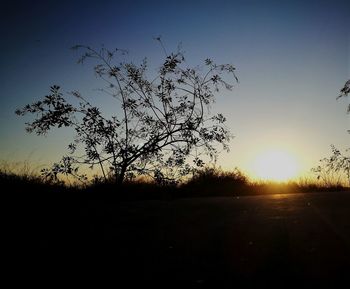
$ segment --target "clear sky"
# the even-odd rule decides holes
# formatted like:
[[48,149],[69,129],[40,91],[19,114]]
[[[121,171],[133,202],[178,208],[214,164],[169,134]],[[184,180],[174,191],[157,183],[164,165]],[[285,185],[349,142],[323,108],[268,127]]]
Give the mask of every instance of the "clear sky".
[[339,90],[350,77],[350,1],[327,1],[282,1],[190,1],[17,1],[1,1],[1,17],[0,75],[1,81],[0,104],[0,158],[8,160],[27,160],[42,163],[49,163],[60,158],[69,142],[69,134],[66,129],[54,131],[45,138],[27,134],[24,129],[24,119],[13,114],[16,109],[41,98],[47,94],[51,85],[58,84],[66,91],[78,90],[91,97],[98,97],[102,106],[105,99],[94,90],[104,85],[96,81],[90,66],[76,65],[77,55],[68,48],[80,43],[100,48],[101,43],[110,48],[127,48],[135,61],[148,57],[149,61],[159,65],[163,53],[153,37],[161,35],[168,50],[176,49],[177,45],[181,41],[188,63],[195,65],[209,57],[220,63],[231,63],[235,65],[240,82],[232,92],[218,95],[215,110],[222,112],[228,118],[228,125],[235,136],[231,143],[231,153],[220,155],[218,164],[225,168],[238,167],[248,172],[255,157],[263,151],[276,148],[289,151],[297,158],[302,170],[307,172],[321,158],[330,154],[330,143],[341,149],[349,147],[350,135],[345,132],[350,128],[350,116],[345,113],[349,99],[336,100]]

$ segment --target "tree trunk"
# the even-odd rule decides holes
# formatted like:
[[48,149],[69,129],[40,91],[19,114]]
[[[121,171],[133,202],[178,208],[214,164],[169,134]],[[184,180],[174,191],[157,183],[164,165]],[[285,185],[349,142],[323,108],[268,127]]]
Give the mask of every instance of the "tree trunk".
[[125,175],[127,167],[124,163],[121,168],[121,169],[120,173],[116,175],[116,180],[115,180],[117,185],[120,186],[123,184],[125,177]]

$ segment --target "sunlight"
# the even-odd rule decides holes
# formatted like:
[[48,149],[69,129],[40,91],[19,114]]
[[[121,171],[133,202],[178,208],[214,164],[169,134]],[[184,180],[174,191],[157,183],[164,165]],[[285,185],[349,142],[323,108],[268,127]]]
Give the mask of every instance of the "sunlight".
[[291,179],[297,175],[299,167],[296,159],[289,153],[285,151],[274,150],[270,150],[263,153],[256,158],[253,164],[253,171],[256,177],[264,180],[281,181],[285,181]]

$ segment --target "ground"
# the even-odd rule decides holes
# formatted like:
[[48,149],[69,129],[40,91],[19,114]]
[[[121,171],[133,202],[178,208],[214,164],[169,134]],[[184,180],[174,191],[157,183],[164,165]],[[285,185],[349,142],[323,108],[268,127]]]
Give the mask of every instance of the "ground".
[[[287,194],[279,194],[260,196],[243,196],[120,202],[107,201],[100,199],[70,203],[60,202],[53,200],[37,208],[24,220],[23,233],[24,239],[20,241],[24,255],[30,255],[29,260],[39,261],[39,265],[29,261],[31,267],[38,274],[31,274],[31,278],[42,278],[42,274],[55,278],[59,275],[61,279],[69,276],[77,279],[90,278],[102,272],[101,280],[111,279],[114,285],[123,285],[118,288],[155,287],[172,288],[292,288],[307,284],[311,288],[322,285],[329,288],[337,288],[344,282],[349,282],[350,254],[350,194],[340,192]],[[85,274],[78,273],[82,268]]]

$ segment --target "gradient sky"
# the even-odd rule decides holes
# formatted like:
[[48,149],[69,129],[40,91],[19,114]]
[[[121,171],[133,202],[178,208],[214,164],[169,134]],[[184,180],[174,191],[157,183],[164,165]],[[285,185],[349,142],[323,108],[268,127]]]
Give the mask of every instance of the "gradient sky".
[[349,99],[336,100],[339,90],[350,77],[350,1],[219,1],[94,1],[21,1],[1,1],[1,18],[0,75],[1,79],[0,106],[0,159],[10,160],[26,160],[46,164],[59,159],[70,140],[66,129],[56,130],[45,137],[27,134],[24,129],[24,119],[13,114],[16,109],[41,98],[47,94],[51,85],[58,84],[66,91],[78,90],[90,97],[99,97],[98,101],[102,106],[106,96],[102,96],[93,89],[102,87],[103,83],[97,82],[89,65],[76,65],[77,55],[68,48],[76,44],[84,44],[99,48],[101,43],[110,48],[126,48],[136,62],[146,56],[153,65],[161,64],[162,51],[153,37],[160,35],[169,51],[176,49],[177,45],[181,41],[188,62],[193,65],[200,64],[207,56],[219,63],[231,63],[235,65],[240,82],[233,91],[218,96],[215,108],[227,117],[228,125],[235,136],[231,143],[231,152],[220,156],[218,164],[225,168],[238,167],[248,172],[255,157],[263,150],[275,148],[288,150],[299,159],[303,171],[308,171],[321,158],[330,155],[330,143],[341,149],[349,147],[350,135],[345,132],[350,128],[349,115],[345,114]]

